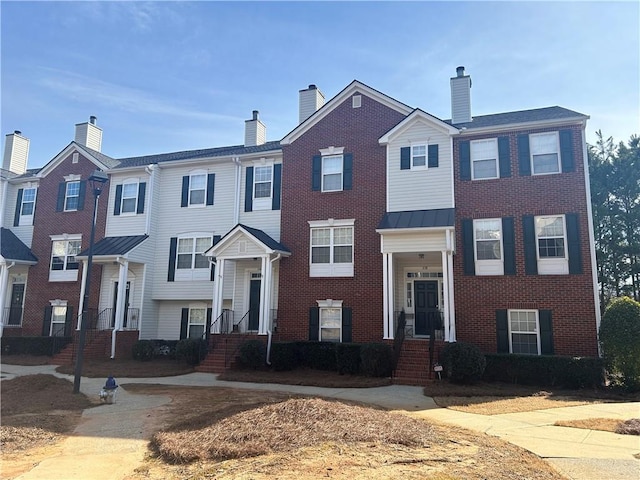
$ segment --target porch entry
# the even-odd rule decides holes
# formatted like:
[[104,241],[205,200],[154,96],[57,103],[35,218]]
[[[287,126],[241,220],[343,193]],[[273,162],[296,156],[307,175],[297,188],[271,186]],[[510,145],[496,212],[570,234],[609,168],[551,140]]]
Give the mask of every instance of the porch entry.
[[21,325],[23,303],[24,299],[25,285],[24,283],[14,283],[12,286],[10,308],[9,312],[8,325]]
[[[124,315],[122,328],[127,328],[127,320],[129,307],[130,291],[130,283],[128,280],[126,283],[125,292]],[[118,299],[118,288],[119,282],[115,282],[114,289],[112,315],[111,324],[111,328],[115,328],[116,311]]]
[[249,307],[249,314],[248,331],[256,331],[259,329],[260,297],[261,283],[261,279],[251,279],[250,282]]
[[434,281],[414,281],[415,299],[415,335],[425,336],[430,335],[436,330],[441,328],[440,321],[440,314],[438,308],[438,280]]

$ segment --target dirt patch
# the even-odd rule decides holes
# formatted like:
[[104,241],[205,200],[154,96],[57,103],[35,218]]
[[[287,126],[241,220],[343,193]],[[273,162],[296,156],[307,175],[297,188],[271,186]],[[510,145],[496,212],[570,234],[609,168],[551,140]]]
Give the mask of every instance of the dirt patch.
[[300,368],[295,370],[289,371],[279,372],[267,370],[229,370],[217,377],[221,380],[242,382],[263,383],[270,383],[296,385],[314,386],[332,388],[364,388],[391,385],[391,378],[379,378],[345,374],[341,375],[335,372]]
[[[184,360],[178,360],[167,358],[160,358],[150,361],[141,361],[130,359],[97,360],[89,359],[83,361],[82,376],[93,378],[106,378],[111,375],[118,379],[121,378],[138,378],[161,377],[181,375],[194,372],[194,367],[186,364]],[[56,368],[56,371],[67,374],[74,374],[74,365],[63,365]]]

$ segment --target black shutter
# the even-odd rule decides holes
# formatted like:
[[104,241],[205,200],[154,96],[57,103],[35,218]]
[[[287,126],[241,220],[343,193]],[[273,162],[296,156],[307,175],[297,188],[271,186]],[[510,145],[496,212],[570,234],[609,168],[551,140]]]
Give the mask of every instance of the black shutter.
[[244,212],[252,212],[253,186],[253,179],[254,167],[247,167],[246,170],[245,193],[245,205]]
[[567,234],[567,248],[569,272],[571,274],[579,274],[583,273],[582,265],[581,248],[579,232],[579,228],[578,215],[574,213],[570,213],[565,215]]
[[273,172],[273,181],[272,204],[272,210],[280,210],[281,200],[281,186],[282,168],[282,164],[275,164]]
[[170,237],[170,247],[168,269],[168,274],[167,281],[171,282],[175,281],[175,269],[177,249],[177,237]]
[[311,307],[309,310],[309,341],[319,341],[319,307]]
[[319,154],[313,157],[312,162],[312,191],[320,191],[321,189],[322,158]]
[[[215,279],[215,268],[216,264],[212,262],[211,267],[210,277],[210,281],[214,281]],[[213,241],[212,246],[217,244],[220,241],[221,237],[220,235],[214,235],[213,237]]]
[[212,321],[212,308],[207,308],[206,326],[205,333],[205,337],[208,344],[210,338]]
[[572,130],[568,129],[559,131],[560,143],[560,152],[562,168],[562,172],[571,172],[575,170],[574,157],[572,135]]
[[510,150],[510,146],[509,137],[499,137],[498,140],[499,171],[500,178],[507,178],[511,176],[511,167]]
[[534,217],[530,215],[527,215],[522,217],[523,232],[525,263],[525,274],[530,275],[535,275],[538,273],[537,264],[537,249],[535,233],[535,226]]
[[214,205],[214,198],[215,178],[215,174],[208,174],[207,177],[207,182],[206,201],[206,205]]
[[411,168],[411,147],[402,147],[400,150],[401,155],[400,156],[400,169],[403,170],[407,170]]
[[180,339],[186,339],[187,337],[188,323],[189,313],[189,309],[187,308],[182,308],[181,313],[180,335]]
[[19,189],[17,194],[16,209],[15,207],[14,221],[13,226],[19,226],[19,222],[21,213],[21,208],[23,193],[23,189]]
[[503,240],[504,256],[504,275],[516,275],[515,250],[514,217],[504,217],[502,220]]
[[78,204],[77,210],[81,212],[84,208],[85,199],[86,193],[86,188],[87,182],[85,181],[80,181],[79,189]]
[[122,194],[123,186],[121,185],[117,185],[116,188],[114,206],[114,213],[113,211],[114,216],[116,216],[120,215],[121,211],[121,206]]
[[497,353],[509,353],[509,341],[508,322],[507,309],[502,309],[500,310],[496,310],[496,322],[497,344]]
[[469,219],[462,219],[463,258],[464,266],[464,275],[475,275],[475,257],[474,252],[473,229],[473,220]]
[[352,190],[352,177],[353,155],[349,153],[350,154],[344,154],[343,159],[343,190]]
[[190,180],[189,176],[183,176],[182,179],[181,203],[181,207],[186,207],[188,206],[189,196],[189,184]]
[[553,337],[552,318],[552,314],[551,310],[539,310],[540,337],[541,345],[541,354],[546,355],[554,355]]
[[140,214],[144,213],[145,198],[146,192],[146,182],[141,182],[138,186],[138,195],[136,211],[137,214]]
[[72,328],[73,310],[74,312],[73,306],[67,306],[65,319],[64,336],[68,337],[72,335]]
[[471,170],[470,147],[470,141],[461,141],[459,144],[459,150],[460,172],[460,179],[464,181],[467,180],[471,180]]
[[52,306],[50,305],[45,307],[42,331],[42,336],[46,337],[50,336],[51,319],[52,315]]
[[438,144],[433,144],[435,145],[429,145],[428,148],[428,168],[434,168],[439,166],[439,149]]
[[522,134],[517,137],[518,158],[519,170],[520,176],[531,176],[531,161],[530,157],[529,136],[528,134]]
[[61,182],[59,185],[58,193],[57,198],[56,211],[62,211],[64,210],[64,206],[66,191],[66,182]]
[[342,342],[352,342],[352,309],[348,307],[342,307]]

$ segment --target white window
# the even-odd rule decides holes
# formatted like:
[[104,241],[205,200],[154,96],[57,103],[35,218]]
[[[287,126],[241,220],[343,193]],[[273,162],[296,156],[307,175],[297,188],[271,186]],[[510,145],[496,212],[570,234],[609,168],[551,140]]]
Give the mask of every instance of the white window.
[[23,191],[21,203],[20,208],[19,226],[28,225],[33,225],[33,217],[35,209],[35,204],[37,189],[35,188],[24,188]]
[[411,145],[411,162],[412,168],[427,168],[427,144],[420,144],[418,145]]
[[189,311],[187,338],[196,339],[204,338],[205,334],[207,312],[207,308],[190,308]]
[[498,151],[497,138],[484,140],[477,140],[470,142],[472,179],[476,180],[483,179],[491,179],[499,177],[498,170]]
[[212,246],[212,236],[194,236],[178,238],[176,261],[176,272],[175,281],[202,280],[207,280],[210,276],[210,264],[207,258],[202,254]]
[[57,306],[52,306],[52,310],[50,330],[50,336],[60,337],[64,336],[65,332],[65,328],[67,309],[67,305],[59,305]]
[[320,329],[319,336],[319,340],[322,341],[341,342],[342,334],[341,335],[342,319],[342,308],[319,308],[319,323]]
[[540,354],[540,340],[538,314],[538,310],[508,310],[509,342],[510,352],[516,354],[531,354],[536,355]]
[[272,196],[273,174],[273,165],[267,166],[255,166],[254,171],[253,200],[253,209],[255,210],[272,209]]
[[343,188],[343,156],[341,155],[322,156],[322,192],[337,191],[341,191]]
[[66,211],[74,211],[78,210],[79,203],[80,185],[80,181],[70,181],[66,183],[64,209]]
[[123,184],[122,190],[121,209],[122,214],[132,213],[136,213],[137,209],[138,193],[138,185],[137,181],[132,183],[127,183]]
[[503,261],[502,232],[502,223],[501,219],[481,219],[473,221],[474,233],[474,247],[476,275],[504,275]]
[[75,257],[81,250],[81,238],[78,236],[73,236],[78,238],[57,239],[53,239],[52,246],[52,253],[49,277],[49,281],[76,281],[79,264]]
[[333,276],[353,276],[353,220],[341,220],[343,221],[315,222],[309,222],[311,226],[310,269],[310,276],[314,277]]
[[189,181],[189,205],[204,205],[206,198],[207,174],[191,174]]
[[538,274],[568,274],[568,261],[566,247],[566,232],[564,215],[558,215],[554,216],[539,216],[535,217],[535,225],[538,263]]
[[559,138],[557,132],[549,132],[551,133],[533,134],[529,136],[530,147],[532,168],[532,173],[535,175],[560,173],[559,148]]

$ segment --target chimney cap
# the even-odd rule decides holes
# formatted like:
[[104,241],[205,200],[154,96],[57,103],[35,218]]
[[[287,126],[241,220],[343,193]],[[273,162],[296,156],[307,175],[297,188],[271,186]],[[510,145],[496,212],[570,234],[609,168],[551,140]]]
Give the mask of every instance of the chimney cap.
[[21,135],[22,133],[22,132],[18,130],[14,130],[14,134],[17,135]]
[[253,110],[252,113],[252,119],[254,120],[258,120],[259,112],[258,110]]
[[456,69],[457,76],[460,77],[464,76],[465,71],[465,67],[463,66],[458,66]]
[[89,117],[89,123],[93,124],[91,125],[96,125],[97,117],[93,115]]

